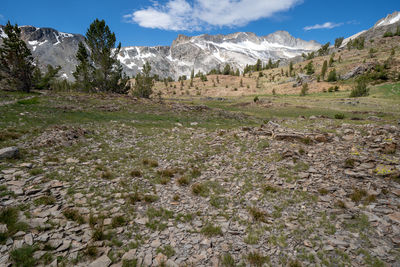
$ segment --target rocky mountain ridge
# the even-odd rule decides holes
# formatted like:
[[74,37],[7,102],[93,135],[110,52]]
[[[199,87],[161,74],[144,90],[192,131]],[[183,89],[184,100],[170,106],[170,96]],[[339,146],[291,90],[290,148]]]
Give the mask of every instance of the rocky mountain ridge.
[[227,35],[211,35],[205,34],[191,37],[180,34],[170,47],[166,46],[148,47],[123,47],[117,58],[123,63],[125,71],[129,74],[136,74],[141,68],[145,61],[149,61],[155,70],[156,73],[163,77],[168,76],[176,78],[181,75],[189,75],[192,70],[204,72],[208,72],[212,69],[217,68],[222,68],[228,63],[236,69],[243,70],[247,64],[255,64],[258,58],[265,62],[272,58],[273,61],[280,60],[286,60],[320,48],[320,44],[314,41],[309,42],[295,38],[285,31],[279,31],[261,38],[253,33],[240,32]]
[[367,40],[371,40],[377,38],[381,38],[384,34],[385,32],[389,31],[393,32],[393,33],[397,31],[397,27],[400,27],[400,12],[395,12],[393,13],[388,15],[384,18],[375,23],[373,27],[367,30],[364,30],[353,35],[347,38],[343,41],[342,47],[344,47],[349,41],[358,37],[363,37]]
[[[259,36],[249,32],[239,32],[226,35],[212,35],[204,34],[192,37],[179,34],[170,46],[157,46],[151,47],[135,46],[123,47],[119,53],[118,58],[127,74],[131,76],[135,75],[141,70],[144,63],[148,60],[152,66],[152,72],[162,77],[171,77],[175,79],[182,75],[190,75],[192,70],[204,72],[208,72],[215,68],[222,68],[229,63],[233,68],[243,70],[247,64],[254,64],[259,59],[266,63],[269,59],[275,61],[280,60],[284,62],[295,59],[304,53],[308,53],[319,49],[321,45],[314,41],[305,41],[294,37],[285,31],[279,31],[265,36]],[[75,69],[76,61],[75,55],[80,41],[84,41],[84,37],[79,34],[64,33],[50,28],[39,28],[31,26],[21,26],[23,38],[31,49],[34,55],[38,60],[42,68],[49,64],[54,66],[58,65],[62,66],[61,76],[72,81],[72,73]],[[343,47],[350,40],[362,36],[369,40],[382,36],[387,31],[395,32],[400,24],[400,12],[394,12],[376,23],[371,29],[360,32],[344,40]],[[5,35],[0,24],[0,36],[4,38]]]
[[[319,49],[320,45],[314,41],[308,42],[294,37],[284,31],[279,31],[261,38],[253,33],[240,32],[226,35],[203,35],[191,37],[180,35],[173,42],[171,46],[140,47],[140,46],[123,47],[118,55],[126,73],[131,76],[139,72],[146,61],[151,62],[153,73],[163,77],[171,77],[176,78],[182,75],[189,75],[193,68],[197,72],[207,72],[215,68],[223,68],[228,62],[236,69],[242,70],[248,64],[254,64],[259,58],[265,62],[269,60],[285,60]],[[75,57],[79,42],[84,41],[84,37],[79,34],[64,33],[50,28],[39,28],[31,26],[21,26],[22,36],[43,68],[48,64],[62,66],[61,76],[70,80],[77,63]],[[0,37],[5,35],[0,25]]]

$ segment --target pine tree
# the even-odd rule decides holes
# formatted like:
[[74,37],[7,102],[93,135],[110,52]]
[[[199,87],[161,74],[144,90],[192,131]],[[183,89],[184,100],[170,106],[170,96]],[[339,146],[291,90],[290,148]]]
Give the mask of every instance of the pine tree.
[[34,67],[32,54],[25,43],[21,38],[21,31],[16,23],[13,27],[9,20],[7,24],[3,29],[6,36],[3,40],[3,44],[0,48],[0,80],[4,80],[9,87],[26,92],[30,92],[32,86],[32,82]]
[[78,50],[76,56],[77,59],[79,63],[76,67],[76,69],[73,75],[76,81],[77,88],[81,90],[88,91],[91,89],[92,75],[94,69],[91,65],[89,61],[89,55],[84,45],[81,41],[78,46]]
[[[150,98],[150,97],[152,93],[152,89],[154,85],[154,81],[150,74],[151,68],[151,67],[148,61],[143,65],[143,69],[142,72],[137,74],[135,81],[135,84],[133,94],[138,97],[145,98]],[[181,81],[183,85],[183,80],[181,80]]]
[[344,37],[338,37],[340,38],[336,38],[335,41],[335,48],[340,48],[340,47],[342,44],[344,40]]
[[322,67],[321,74],[322,79],[324,80],[325,78],[326,73],[328,68],[328,64],[327,60],[325,60]]
[[315,73],[314,66],[313,67],[313,62],[311,61],[305,66],[306,74],[309,75],[313,75],[311,74]]
[[323,56],[328,54],[328,50],[330,45],[330,42],[327,43],[321,47],[318,51],[319,56]]
[[223,74],[225,75],[229,75],[231,71],[231,68],[229,64],[226,64],[226,66],[224,68]]
[[91,52],[90,54],[90,58],[94,68],[92,85],[102,91],[110,91],[119,93],[123,93],[127,91],[126,84],[127,80],[128,80],[125,74],[123,74],[122,66],[117,59],[117,56],[121,48],[121,42],[115,49],[116,39],[115,34],[109,29],[104,20],[100,20],[96,19],[90,26],[86,33],[86,42]]
[[334,57],[333,54],[330,58],[329,62],[329,66],[332,67],[334,62],[336,61],[334,61]]
[[334,68],[331,72],[330,70],[330,73],[329,73],[327,81],[329,82],[333,82],[337,81],[337,76],[336,71]]
[[260,59],[258,59],[256,63],[255,70],[256,71],[261,71],[262,69],[262,63]]
[[37,89],[50,89],[51,85],[55,80],[58,74],[61,69],[61,66],[57,66],[55,69],[52,65],[48,65],[47,67],[47,71],[43,76],[41,73],[39,69],[40,68],[36,68],[34,72],[34,79],[33,86]]
[[290,61],[289,68],[289,76],[292,76],[293,75],[292,71],[293,73],[293,63],[294,62]]
[[303,84],[300,94],[300,96],[305,96],[307,93],[309,89],[308,84],[306,83],[304,84]]
[[193,80],[195,75],[194,74],[194,69],[192,69],[191,74],[191,80]]

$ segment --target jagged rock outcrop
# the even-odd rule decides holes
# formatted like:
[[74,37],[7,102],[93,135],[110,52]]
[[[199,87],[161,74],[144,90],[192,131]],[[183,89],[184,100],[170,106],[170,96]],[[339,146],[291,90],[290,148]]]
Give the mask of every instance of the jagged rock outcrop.
[[364,63],[355,67],[355,68],[348,72],[342,76],[342,79],[345,80],[352,78],[356,76],[361,75],[370,70],[374,68],[375,67],[375,63],[371,62],[367,62],[369,63]]

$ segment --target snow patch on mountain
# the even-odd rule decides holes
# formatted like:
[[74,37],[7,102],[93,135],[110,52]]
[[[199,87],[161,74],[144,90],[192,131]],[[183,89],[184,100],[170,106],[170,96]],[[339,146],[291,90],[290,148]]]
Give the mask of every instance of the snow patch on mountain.
[[385,18],[380,20],[375,24],[374,28],[390,25],[395,23],[399,21],[400,21],[400,12],[394,12],[394,13],[389,15]]
[[7,36],[7,34],[2,30],[4,29],[0,28],[0,37],[2,38],[6,38]]

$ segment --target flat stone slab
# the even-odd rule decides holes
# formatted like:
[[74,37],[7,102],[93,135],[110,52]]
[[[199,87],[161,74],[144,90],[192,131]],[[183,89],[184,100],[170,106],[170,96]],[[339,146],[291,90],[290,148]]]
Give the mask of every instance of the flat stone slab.
[[16,147],[8,147],[0,149],[0,159],[11,158],[16,158],[19,154],[19,149]]

